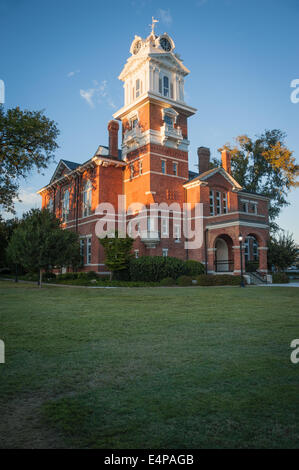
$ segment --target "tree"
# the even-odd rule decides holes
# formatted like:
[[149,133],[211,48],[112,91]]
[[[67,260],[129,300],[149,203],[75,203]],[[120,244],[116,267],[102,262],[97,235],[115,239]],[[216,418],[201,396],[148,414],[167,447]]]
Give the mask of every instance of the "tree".
[[110,279],[112,279],[115,275],[128,269],[130,260],[132,257],[131,251],[134,240],[128,236],[122,238],[118,236],[118,232],[115,232],[115,236],[111,237],[99,238],[100,242],[104,249],[105,257],[105,263],[108,268],[111,272]]
[[268,265],[270,269],[274,266],[276,270],[280,271],[284,270],[293,264],[296,260],[298,252],[298,249],[292,234],[283,231],[275,236],[270,237],[268,244]]
[[33,169],[41,170],[47,168],[48,164],[54,159],[54,153],[58,146],[56,142],[59,132],[55,122],[49,119],[40,111],[31,111],[27,110],[21,111],[18,107],[5,111],[3,105],[0,105],[0,205],[4,210],[14,213],[14,199],[18,198],[19,186],[19,182],[20,178],[26,178]]
[[53,266],[72,266],[74,267],[80,265],[80,253],[79,242],[77,234],[60,228],[60,222],[51,211],[45,209],[41,210],[37,209],[33,209],[24,215],[20,224],[14,231],[7,248],[7,254],[10,260],[15,263],[21,265],[31,272],[39,272],[40,278],[39,284],[41,288],[42,274],[42,270],[48,270]]
[[14,230],[18,225],[20,221],[16,218],[14,218],[6,220],[2,219],[0,214],[0,248],[1,246],[0,253],[0,268],[7,268],[9,264],[6,254],[6,249],[10,239]]
[[[246,135],[237,136],[235,146],[227,144],[218,150],[226,149],[230,151],[232,156],[231,164],[232,168],[232,176],[248,191],[262,194],[270,198],[269,217],[274,229],[279,228],[273,221],[279,214],[282,207],[288,205],[287,197],[290,189],[299,185],[297,180],[299,173],[299,165],[297,165],[292,151],[287,148],[285,144],[286,134],[280,130],[275,129],[273,130],[267,130],[262,134],[258,136],[255,140],[250,138]],[[219,166],[219,162],[215,158],[212,164]]]

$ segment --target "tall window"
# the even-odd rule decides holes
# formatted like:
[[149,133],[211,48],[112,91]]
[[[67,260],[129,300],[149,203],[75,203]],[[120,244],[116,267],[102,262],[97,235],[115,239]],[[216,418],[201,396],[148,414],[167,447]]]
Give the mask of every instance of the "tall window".
[[168,76],[164,75],[161,75],[159,79],[159,93],[164,96],[168,98],[171,94],[173,98],[173,84],[170,85],[170,82]]
[[162,255],[163,257],[167,257],[168,255],[168,249],[167,248],[163,248],[162,251]]
[[62,212],[62,217],[63,221],[67,221],[69,213],[69,192],[70,191],[66,190],[63,197]]
[[215,215],[215,211],[214,198],[214,191],[212,190],[210,190],[210,215]]
[[87,264],[91,264],[91,253],[92,241],[91,237],[88,237],[87,240],[87,244],[86,249],[87,247],[86,258],[86,262]]
[[143,164],[142,159],[139,163],[139,175],[142,175],[143,169]]
[[219,214],[221,213],[221,193],[218,191],[216,191],[216,213]]
[[227,210],[227,193],[223,193],[223,213],[227,214],[225,213],[229,212]]
[[175,161],[175,163],[173,163],[173,174],[176,176],[178,176],[178,165]]
[[130,178],[133,179],[134,177],[134,166],[132,163],[130,166]]
[[161,226],[162,235],[167,236],[169,231],[169,221],[167,217],[163,217],[161,220],[161,224],[162,228]]
[[257,261],[258,259],[258,243],[256,239],[253,239],[252,250],[253,248],[253,257],[254,261]]
[[166,174],[166,162],[167,161],[163,160],[161,162],[161,169],[163,174]]
[[249,260],[249,239],[250,238],[246,237],[244,245],[244,252],[245,258],[245,262],[248,262]]
[[166,76],[164,76],[163,79],[163,95],[166,97],[170,96],[169,95],[169,78]]
[[137,249],[138,250],[134,250],[136,260],[137,259],[139,258],[139,250]]
[[141,94],[141,83],[140,79],[137,79],[136,82],[136,98],[138,98]]
[[180,225],[176,224],[174,227],[174,233],[175,241],[178,242],[180,241],[181,233],[181,229]]
[[83,217],[89,216],[91,214],[92,200],[92,185],[90,181],[89,179],[84,186],[83,197]]
[[80,252],[81,260],[81,264],[84,265],[84,252],[85,244],[85,240],[86,239],[82,238],[80,240]]

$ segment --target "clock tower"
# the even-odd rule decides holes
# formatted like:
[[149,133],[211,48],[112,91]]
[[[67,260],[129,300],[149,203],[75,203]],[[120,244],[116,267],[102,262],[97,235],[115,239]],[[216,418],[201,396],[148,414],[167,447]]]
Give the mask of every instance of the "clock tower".
[[146,205],[156,202],[177,202],[181,204],[185,201],[183,185],[188,179],[188,148],[189,144],[187,126],[187,119],[195,113],[196,109],[187,105],[184,99],[184,81],[189,72],[183,63],[180,57],[175,51],[175,43],[167,33],[158,36],[154,33],[154,19],[151,33],[145,40],[136,35],[130,47],[130,55],[119,77],[123,81],[124,93],[124,106],[114,114],[114,118],[122,122],[122,152],[123,158],[127,163],[124,179],[124,192],[127,197],[127,204],[138,201]]

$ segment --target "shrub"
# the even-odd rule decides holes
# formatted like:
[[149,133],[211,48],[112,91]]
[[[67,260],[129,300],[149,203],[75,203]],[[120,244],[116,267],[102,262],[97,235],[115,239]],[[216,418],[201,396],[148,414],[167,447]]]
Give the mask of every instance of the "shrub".
[[98,274],[94,271],[89,271],[85,273],[82,274],[86,274],[87,279],[96,279],[98,278]]
[[162,279],[160,283],[161,286],[171,286],[176,285],[176,281],[172,278],[171,277],[167,277],[167,278]]
[[192,281],[192,277],[184,275],[182,276],[180,276],[177,280],[177,284],[180,286],[188,286],[193,285]]
[[69,280],[73,280],[78,278],[78,273],[70,272],[68,273],[58,274],[56,279],[59,281]]
[[241,280],[241,276],[225,275],[207,275],[203,274],[205,275],[201,275],[196,278],[198,285],[203,286],[215,286],[232,285],[232,286],[236,285],[240,285]]
[[188,260],[186,261],[185,262],[185,275],[189,276],[193,276],[193,277],[204,273],[205,269],[203,264],[197,261],[193,260]]
[[167,277],[172,277],[173,279],[177,279],[180,276],[185,274],[185,262],[179,259],[172,257],[150,256],[144,256],[137,259],[132,259],[130,263],[130,276],[132,281],[142,281],[146,282],[149,281],[158,282]]
[[272,278],[272,282],[275,283],[289,283],[289,278],[287,274],[282,272],[277,272],[279,273],[273,273]]

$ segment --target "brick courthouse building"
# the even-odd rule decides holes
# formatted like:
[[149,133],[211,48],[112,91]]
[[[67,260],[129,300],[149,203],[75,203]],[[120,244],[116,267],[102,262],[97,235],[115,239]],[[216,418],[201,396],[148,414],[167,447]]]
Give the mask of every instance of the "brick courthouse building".
[[[49,184],[38,192],[42,195],[42,207],[49,207],[60,217],[64,228],[76,231],[79,235],[83,266],[82,270],[91,270],[106,274],[103,250],[95,232],[96,225],[100,217],[96,209],[100,203],[110,203],[115,209],[117,220],[119,209],[119,195],[126,195],[126,209],[133,203],[142,204],[148,208],[152,203],[173,205],[169,222],[162,209],[158,215],[157,224],[146,214],[146,224],[134,225],[138,233],[133,249],[136,257],[146,255],[173,256],[183,259],[195,259],[207,265],[207,271],[211,273],[220,272],[240,273],[240,253],[239,234],[243,235],[244,245],[243,254],[245,263],[249,261],[258,261],[260,272],[267,272],[268,199],[263,196],[246,192],[231,175],[230,154],[226,150],[222,152],[222,167],[210,169],[210,150],[204,147],[198,147],[198,173],[189,171],[188,154],[188,119],[197,111],[184,102],[184,81],[189,72],[174,49],[174,42],[167,34],[155,35],[154,28],[146,40],[136,36],[130,48],[130,56],[119,77],[124,83],[124,106],[115,113],[108,125],[109,145],[99,147],[94,155],[83,164],[61,160]],[[202,211],[200,215],[203,244],[195,249],[187,249],[185,243],[185,236],[179,212],[187,202],[192,210],[190,219],[193,229],[196,218],[195,209],[196,203],[202,203]],[[118,143],[119,121],[121,125],[121,151]],[[132,229],[129,215],[128,231]],[[139,213],[137,209],[131,217]]]

